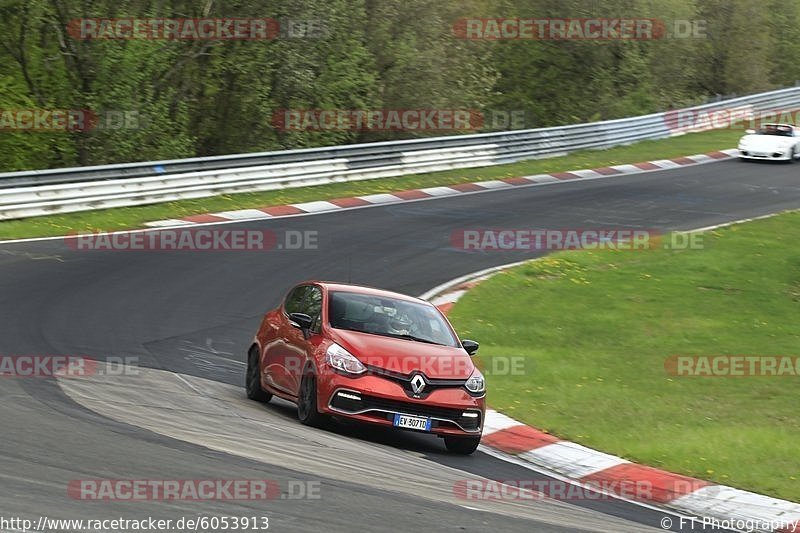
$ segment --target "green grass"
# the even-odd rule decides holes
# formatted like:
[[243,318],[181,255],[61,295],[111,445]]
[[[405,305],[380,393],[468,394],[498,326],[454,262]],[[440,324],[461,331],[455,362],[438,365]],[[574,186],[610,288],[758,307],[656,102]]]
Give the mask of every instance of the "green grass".
[[800,355],[800,212],[795,212],[705,233],[702,250],[611,251],[607,250],[561,252],[502,273],[480,284],[457,303],[450,316],[461,335],[480,341],[483,365],[496,356],[524,356],[522,375],[488,375],[489,401],[493,408],[558,436],[644,464],[790,500],[800,502],[800,401],[800,376],[678,377],[665,371],[665,360],[672,355]]
[[343,183],[256,193],[247,193],[164,203],[138,207],[120,208],[48,216],[0,222],[0,239],[64,235],[71,232],[110,231],[140,227],[147,222],[205,213],[336,198],[493,179],[606,166],[696,154],[735,146],[742,131],[730,130],[719,130],[654,141],[647,141],[627,146],[598,151],[584,151],[557,158],[535,160],[485,168],[457,170],[357,182]]

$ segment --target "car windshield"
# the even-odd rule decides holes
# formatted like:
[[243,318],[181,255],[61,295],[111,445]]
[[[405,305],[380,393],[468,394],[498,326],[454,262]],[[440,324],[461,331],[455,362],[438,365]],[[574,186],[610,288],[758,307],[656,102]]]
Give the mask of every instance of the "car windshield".
[[340,291],[330,293],[329,310],[329,322],[333,328],[355,331],[434,344],[457,347],[459,344],[445,321],[437,310],[429,305],[405,300]]
[[766,125],[763,129],[758,130],[757,134],[762,135],[784,136],[788,137],[792,137],[792,128],[788,126],[770,125]]

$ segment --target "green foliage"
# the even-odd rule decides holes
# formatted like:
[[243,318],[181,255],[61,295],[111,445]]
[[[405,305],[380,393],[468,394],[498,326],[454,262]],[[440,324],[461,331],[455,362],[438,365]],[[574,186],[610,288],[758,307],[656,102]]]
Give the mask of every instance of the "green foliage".
[[[775,0],[603,0],[441,0],[278,0],[266,4],[249,0],[213,0],[198,3],[181,0],[1,0],[0,5],[0,109],[91,109],[101,122],[86,133],[0,131],[0,171],[224,154],[395,139],[441,133],[431,132],[283,131],[273,125],[272,114],[281,109],[475,109],[485,113],[488,129],[500,127],[490,122],[496,112],[523,111],[527,128],[633,115],[693,104],[719,94],[748,93],[792,84],[800,78],[800,67],[794,59],[800,52],[800,4]],[[249,17],[318,22],[325,31],[311,38],[281,36],[273,40],[224,41],[194,40],[78,40],[67,31],[70,21],[86,17],[129,18]],[[703,36],[639,41],[475,41],[458,38],[452,29],[456,20],[475,17],[580,18],[648,18],[662,20],[669,31],[677,21],[702,21]]]
[[[779,375],[676,375],[667,362],[675,355],[709,358],[722,355],[795,356],[800,342],[800,275],[800,258],[795,244],[800,237],[800,211],[702,233],[691,250],[669,244],[644,251],[603,249],[559,252],[495,276],[469,291],[455,306],[449,316],[459,333],[482,343],[477,361],[487,370],[488,400],[495,409],[563,438],[637,462],[718,483],[793,501],[800,501],[800,470],[796,454],[800,423],[797,407],[797,378],[795,370]],[[492,372],[492,358],[517,358],[519,372]],[[662,244],[689,242],[665,235]]]

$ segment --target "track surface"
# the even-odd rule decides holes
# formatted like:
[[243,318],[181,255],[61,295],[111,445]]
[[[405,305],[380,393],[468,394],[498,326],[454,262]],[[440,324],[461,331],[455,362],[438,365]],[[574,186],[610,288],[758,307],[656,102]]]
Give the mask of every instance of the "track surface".
[[[732,161],[616,178],[531,187],[297,218],[238,224],[236,228],[319,231],[319,250],[259,253],[75,252],[59,240],[0,244],[0,354],[56,354],[137,357],[144,368],[139,375],[98,380],[0,379],[0,417],[6,425],[0,444],[0,516],[71,518],[174,518],[204,515],[268,515],[274,531],[411,531],[415,530],[578,531],[659,531],[660,512],[617,501],[493,503],[456,500],[452,494],[452,481],[483,476],[498,479],[538,479],[544,476],[480,453],[465,458],[446,455],[438,438],[340,427],[327,432],[300,427],[287,404],[257,405],[242,399],[241,383],[245,350],[263,311],[277,303],[288,286],[307,278],[347,280],[417,294],[458,275],[532,256],[524,253],[467,253],[450,247],[451,232],[467,228],[642,228],[664,230],[693,228],[800,207],[800,166],[749,164]],[[320,480],[322,499],[307,501],[237,502],[87,502],[70,499],[65,492],[68,481],[83,478],[192,479],[270,478],[284,485],[289,480]]]

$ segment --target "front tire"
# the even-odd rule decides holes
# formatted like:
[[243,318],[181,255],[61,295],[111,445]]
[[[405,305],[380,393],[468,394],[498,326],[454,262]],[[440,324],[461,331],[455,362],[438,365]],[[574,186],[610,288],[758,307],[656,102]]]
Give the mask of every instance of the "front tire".
[[247,368],[245,380],[247,398],[252,400],[264,403],[269,402],[273,395],[263,390],[260,380],[259,357],[258,348],[254,346],[248,351]]
[[444,439],[447,450],[451,453],[462,455],[468,455],[473,453],[477,448],[480,442],[481,438],[480,436],[470,437],[457,437],[445,436]]
[[298,396],[297,408],[299,421],[304,425],[315,427],[322,427],[325,417],[318,411],[317,402],[317,396],[316,377],[311,371],[307,371],[304,375],[302,379]]

